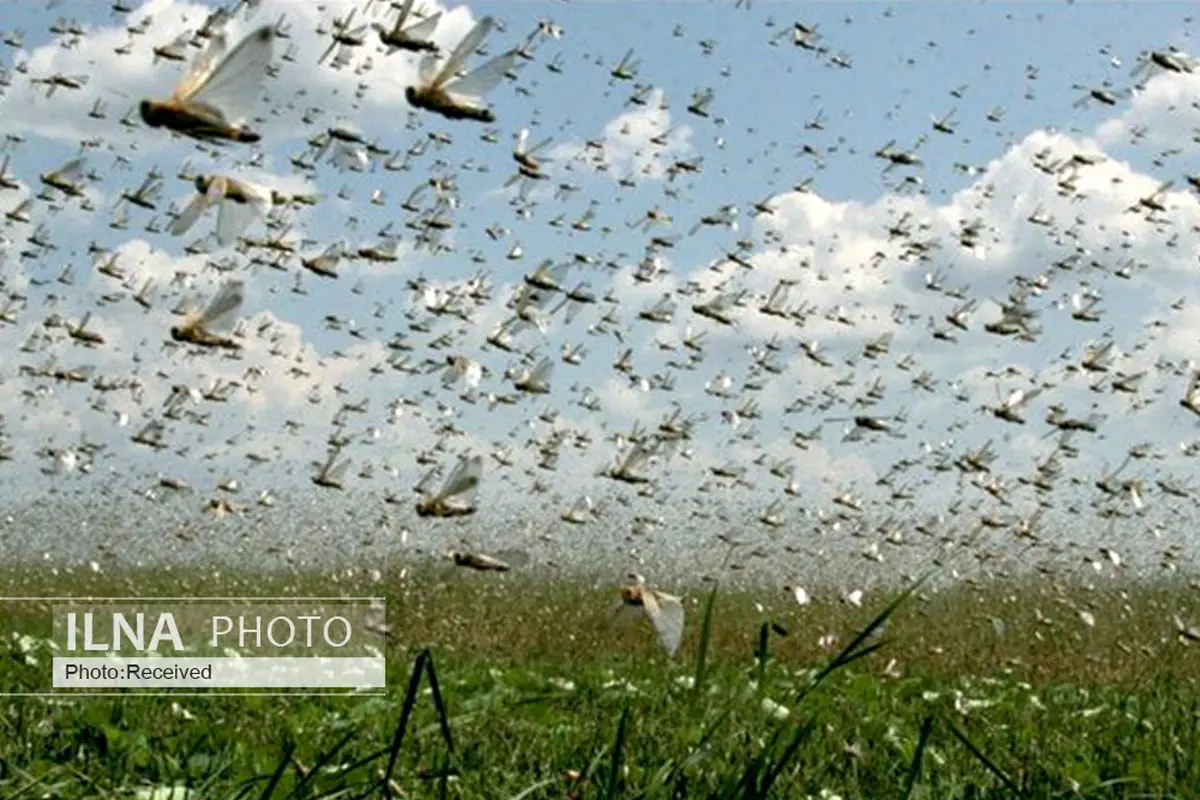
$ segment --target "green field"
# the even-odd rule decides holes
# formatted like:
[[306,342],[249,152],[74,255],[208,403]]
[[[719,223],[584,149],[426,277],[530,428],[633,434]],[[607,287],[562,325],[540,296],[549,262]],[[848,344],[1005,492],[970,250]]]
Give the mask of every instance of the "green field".
[[[612,626],[614,587],[500,575],[423,573],[373,582],[326,576],[182,579],[163,573],[122,576],[15,571],[4,576],[5,595],[233,594],[386,595],[393,632],[388,698],[5,698],[0,735],[0,798],[261,798],[458,797],[462,798],[723,797],[1199,797],[1200,787],[1200,645],[1182,636],[1175,620],[1200,623],[1200,590],[1182,578],[1156,584],[1098,580],[1059,586],[1047,581],[869,594],[860,609],[823,596],[801,608],[780,593],[697,587],[686,595],[688,618],[683,646],[673,660],[658,650],[649,625]],[[13,638],[0,679],[6,692],[27,687],[33,657],[48,671],[49,650],[22,650],[17,635],[47,629],[48,614],[10,605]],[[413,665],[429,663],[414,694],[408,692]]]

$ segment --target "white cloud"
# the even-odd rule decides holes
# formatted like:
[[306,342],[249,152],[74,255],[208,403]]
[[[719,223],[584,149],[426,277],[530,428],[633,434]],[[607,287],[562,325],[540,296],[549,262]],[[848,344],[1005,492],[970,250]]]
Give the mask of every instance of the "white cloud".
[[1200,123],[1200,74],[1163,71],[1146,80],[1143,90],[1135,92],[1127,107],[1118,115],[1100,124],[1095,135],[1103,146],[1128,145],[1135,133],[1157,146],[1195,148],[1195,129]]
[[645,104],[624,112],[607,122],[598,140],[600,148],[592,148],[577,142],[559,144],[551,150],[551,158],[560,162],[579,160],[605,169],[613,180],[629,179],[638,182],[648,179],[659,180],[665,177],[669,168],[677,161],[686,159],[693,154],[693,129],[686,124],[673,126],[671,111],[664,107],[664,91],[656,88],[645,97]]

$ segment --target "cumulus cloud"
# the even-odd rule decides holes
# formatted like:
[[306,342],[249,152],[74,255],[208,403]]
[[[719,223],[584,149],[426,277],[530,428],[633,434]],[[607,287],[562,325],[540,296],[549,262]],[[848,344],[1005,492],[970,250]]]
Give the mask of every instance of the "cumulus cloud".
[[685,124],[673,125],[671,112],[666,105],[663,90],[655,88],[643,98],[642,104],[620,114],[606,123],[600,137],[588,143],[563,143],[552,149],[551,154],[556,161],[582,160],[596,168],[606,170],[613,180],[661,180],[676,161],[687,159],[694,153],[692,128]]
[[1162,71],[1146,80],[1143,87],[1134,93],[1127,107],[1116,116],[1104,122],[1097,128],[1096,135],[1098,142],[1105,146],[1125,145],[1144,140],[1157,146],[1195,148],[1194,131],[1200,123],[1200,74]]

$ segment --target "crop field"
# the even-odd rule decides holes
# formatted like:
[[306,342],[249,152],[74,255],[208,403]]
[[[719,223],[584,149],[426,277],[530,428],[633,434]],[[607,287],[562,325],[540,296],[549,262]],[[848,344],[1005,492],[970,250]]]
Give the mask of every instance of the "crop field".
[[[537,582],[525,576],[461,574],[419,569],[373,581],[346,575],[281,575],[269,580],[221,573],[189,580],[162,573],[114,575],[9,573],[9,596],[35,582],[48,594],[119,595],[136,586],[145,597],[185,584],[192,594],[235,592],[253,583],[262,593],[385,594],[391,635],[387,697],[196,697],[8,698],[3,709],[0,795],[9,798],[268,798],[453,797],[469,798],[666,797],[1192,797],[1200,781],[1200,644],[1162,608],[1200,610],[1195,583],[1095,581],[970,584],[934,591],[925,584],[852,605],[814,591],[812,602],[800,607],[786,595],[700,585],[683,594],[688,621],[683,643],[673,660],[659,649],[649,625],[614,623],[614,592],[574,581]],[[47,644],[15,630],[36,630],[46,616],[27,610],[8,614],[15,633],[0,679],[5,691],[20,691],[32,663],[51,656]]]

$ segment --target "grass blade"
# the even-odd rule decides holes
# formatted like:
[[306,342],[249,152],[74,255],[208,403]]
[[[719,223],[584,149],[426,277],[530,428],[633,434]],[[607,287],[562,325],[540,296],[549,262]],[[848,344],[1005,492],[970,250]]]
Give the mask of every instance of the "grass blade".
[[604,797],[608,800],[613,800],[621,795],[621,769],[623,750],[626,742],[628,721],[630,710],[628,704],[623,709],[618,725],[610,762],[610,770]]
[[530,797],[538,791],[554,784],[560,782],[561,778],[555,777],[543,780],[530,786],[511,798],[511,800],[525,800],[525,798]]
[[420,684],[420,680],[426,662],[429,657],[429,651],[427,647],[419,653],[414,663],[401,709],[401,716],[394,735],[387,766],[381,778],[381,791],[386,793],[393,774],[399,751],[403,741],[415,703]]
[[965,733],[951,721],[946,718],[945,722],[951,732],[985,767],[991,773],[1004,784],[1007,789],[1018,797],[1024,797],[1024,794],[1013,780],[997,765],[972,743]]
[[671,764],[664,774],[662,782],[665,786],[677,782],[683,771],[700,763],[706,756],[706,748],[712,738],[720,728],[729,718],[732,712],[732,706],[727,706],[717,717],[702,733],[698,741],[691,747],[690,751],[686,757]]
[[441,732],[451,757],[454,757],[454,745],[446,706],[440,689],[436,671],[431,653],[427,649],[425,663],[425,671],[429,680],[432,700],[438,715]]
[[260,800],[268,800],[274,793],[281,779],[284,772],[290,763],[295,749],[295,743],[290,738],[286,742],[283,749],[283,753],[274,773],[260,796]]
[[706,599],[702,615],[696,665],[693,680],[693,699],[701,696],[706,677],[708,652],[710,645],[711,627],[716,599],[720,584],[716,582]]
[[798,752],[801,745],[815,728],[815,720],[811,719],[797,728],[790,742],[778,759],[771,765],[764,780],[759,786],[758,797],[766,797],[771,787],[775,783]]
[[913,760],[909,768],[905,789],[900,800],[909,800],[920,774],[926,747],[932,732],[935,719],[934,714],[926,715],[922,723]]
[[766,668],[770,655],[770,624],[765,621],[760,625],[759,635],[755,650],[755,658],[757,665],[758,678],[757,680],[759,693],[765,692],[766,676]]
[[352,729],[330,749],[321,755],[307,771],[301,774],[300,780],[295,784],[289,797],[298,797],[301,789],[318,774],[318,771],[331,762],[335,755],[357,735],[357,730]]

